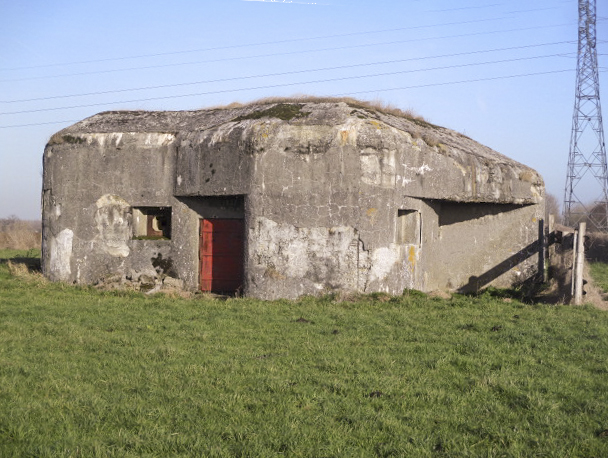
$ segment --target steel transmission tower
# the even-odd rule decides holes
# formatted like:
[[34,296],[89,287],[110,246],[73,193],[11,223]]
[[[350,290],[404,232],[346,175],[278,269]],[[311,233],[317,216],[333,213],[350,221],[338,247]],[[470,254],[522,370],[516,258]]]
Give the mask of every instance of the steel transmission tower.
[[[608,176],[601,110],[596,42],[596,0],[579,0],[578,47],[576,91],[564,202],[564,223],[573,227],[581,221],[586,221],[590,230],[608,232]],[[587,196],[596,198],[592,202]]]

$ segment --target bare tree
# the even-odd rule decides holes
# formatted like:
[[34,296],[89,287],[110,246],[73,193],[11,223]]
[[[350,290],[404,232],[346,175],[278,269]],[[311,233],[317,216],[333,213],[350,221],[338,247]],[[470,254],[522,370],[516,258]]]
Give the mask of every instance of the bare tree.
[[552,214],[555,218],[555,222],[561,224],[562,220],[561,207],[558,198],[554,195],[550,193],[546,193],[545,198],[545,210],[546,218],[548,221],[548,216]]

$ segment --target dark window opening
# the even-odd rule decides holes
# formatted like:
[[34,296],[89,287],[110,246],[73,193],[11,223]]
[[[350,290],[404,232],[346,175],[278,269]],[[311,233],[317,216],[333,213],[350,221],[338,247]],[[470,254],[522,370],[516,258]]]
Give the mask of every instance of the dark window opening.
[[133,239],[165,240],[171,238],[171,207],[133,207]]

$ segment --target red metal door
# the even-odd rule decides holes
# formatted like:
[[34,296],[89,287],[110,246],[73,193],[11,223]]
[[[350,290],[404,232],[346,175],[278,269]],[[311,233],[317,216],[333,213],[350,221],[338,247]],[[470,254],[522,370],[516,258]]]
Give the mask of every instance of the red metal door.
[[200,280],[201,290],[219,293],[234,293],[242,287],[243,281],[243,257],[244,235],[244,221],[236,219],[202,219],[200,229]]

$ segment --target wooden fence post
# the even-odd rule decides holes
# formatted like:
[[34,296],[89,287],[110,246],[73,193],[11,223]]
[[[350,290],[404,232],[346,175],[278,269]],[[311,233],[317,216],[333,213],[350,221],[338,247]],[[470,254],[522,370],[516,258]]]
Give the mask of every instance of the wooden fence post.
[[572,255],[571,278],[571,302],[575,296],[576,272],[577,252],[578,243],[577,245],[578,237],[578,232],[575,228],[573,235]]
[[545,232],[545,223],[543,219],[539,219],[538,224],[538,276],[539,280],[543,283],[547,283],[546,267],[545,263],[546,257],[546,252],[547,240]]
[[547,262],[548,268],[547,266],[548,273],[550,268],[553,257],[554,259],[555,249],[555,215],[550,214],[548,218],[547,233]]
[[583,278],[585,254],[584,241],[585,241],[586,223],[582,221],[579,226],[577,245],[576,260],[575,269],[576,267],[575,280],[575,288],[574,301],[575,305],[582,305],[583,291]]

